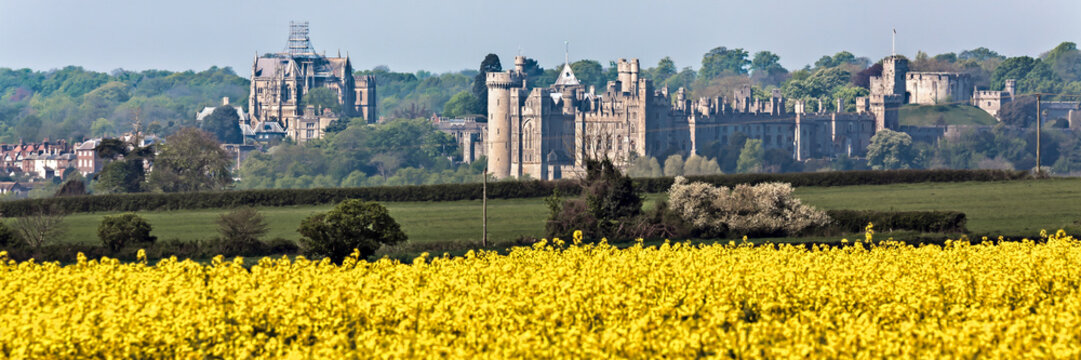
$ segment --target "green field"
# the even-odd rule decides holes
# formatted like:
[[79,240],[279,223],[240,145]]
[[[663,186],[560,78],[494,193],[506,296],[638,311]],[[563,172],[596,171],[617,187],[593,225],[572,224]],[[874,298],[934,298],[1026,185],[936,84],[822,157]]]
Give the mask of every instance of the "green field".
[[[941,183],[798,188],[795,194],[806,203],[826,209],[908,210],[954,210],[968,214],[968,227],[972,232],[1011,235],[1032,235],[1043,229],[1050,230],[1068,226],[1077,227],[1081,221],[1081,177],[1033,181]],[[451,202],[391,202],[385,204],[413,242],[449,241],[478,241],[481,233],[481,201],[455,201]],[[523,235],[541,236],[547,211],[541,198],[489,201],[489,234],[494,241],[511,241]],[[211,238],[217,234],[215,220],[224,209],[139,213],[154,226],[153,235],[163,240],[173,239],[190,240]],[[299,239],[296,228],[303,217],[331,208],[327,206],[260,208],[272,229],[266,238]],[[104,213],[70,215],[65,220],[68,227],[64,242],[97,243],[96,229]],[[655,199],[665,194],[650,194],[648,199]]]
[[898,112],[900,125],[905,126],[924,126],[947,125],[993,125],[997,124],[997,120],[981,109],[965,104],[956,104],[954,105],[905,105],[900,108]]

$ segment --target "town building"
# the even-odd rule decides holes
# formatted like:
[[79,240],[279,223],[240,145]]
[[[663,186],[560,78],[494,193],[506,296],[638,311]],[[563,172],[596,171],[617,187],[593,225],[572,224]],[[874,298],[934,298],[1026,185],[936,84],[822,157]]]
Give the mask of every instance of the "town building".
[[[342,117],[366,119],[370,124],[377,120],[376,85],[374,76],[355,76],[349,56],[328,57],[315,51],[310,41],[307,22],[298,23],[290,22],[291,31],[287,47],[283,52],[257,56],[253,61],[249,100],[249,125],[254,127],[269,122],[277,122],[288,136],[300,143],[323,137],[325,128],[333,121]],[[341,106],[339,110],[325,109],[317,114],[313,106],[305,106],[304,97],[315,88],[327,88],[333,90]]]
[[[781,149],[799,160],[844,154],[858,156],[864,153],[870,138],[879,128],[869,106],[856,113],[832,112],[806,113],[802,103],[796,103],[793,112],[786,111],[786,101],[777,90],[768,100],[753,98],[749,86],[735,90],[732,99],[714,98],[687,99],[683,88],[670,95],[668,88],[654,89],[651,80],[641,78],[638,59],[619,59],[617,80],[609,82],[601,94],[580,84],[567,61],[556,82],[550,87],[527,90],[524,72],[524,57],[517,56],[513,71],[487,73],[488,101],[488,148],[487,155],[489,171],[497,178],[526,176],[538,179],[552,179],[582,175],[586,159],[607,158],[622,166],[637,156],[662,158],[674,154],[684,155],[697,154],[708,145],[725,144],[733,134],[742,133],[753,139],[760,139],[765,149]],[[838,108],[844,109],[843,100]]]
[[100,172],[105,164],[105,160],[99,156],[96,149],[103,139],[96,138],[90,139],[76,145],[75,149],[76,155],[76,169],[84,176],[88,176]]

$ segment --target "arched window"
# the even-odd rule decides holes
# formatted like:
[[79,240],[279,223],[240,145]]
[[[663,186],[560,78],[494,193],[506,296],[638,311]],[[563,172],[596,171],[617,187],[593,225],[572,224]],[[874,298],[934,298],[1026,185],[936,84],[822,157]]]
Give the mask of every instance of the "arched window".
[[523,128],[524,134],[524,149],[525,157],[524,155],[526,161],[533,161],[533,156],[535,143],[535,136],[533,130],[533,126],[532,122],[526,122]]

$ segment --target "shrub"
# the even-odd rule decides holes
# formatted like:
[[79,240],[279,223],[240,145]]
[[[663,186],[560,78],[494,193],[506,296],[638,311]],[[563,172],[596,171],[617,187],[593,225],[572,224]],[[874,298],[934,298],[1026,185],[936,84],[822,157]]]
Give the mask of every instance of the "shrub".
[[152,227],[144,219],[133,213],[127,213],[125,214],[110,216],[105,216],[98,228],[98,235],[104,246],[115,252],[119,250],[129,243],[151,243],[156,239],[150,235]]
[[[108,212],[220,208],[231,208],[241,206],[283,206],[331,204],[348,199],[362,199],[368,201],[439,201],[476,200],[481,198],[481,184],[441,184],[436,185],[301,189],[271,189],[177,193],[116,194],[38,199],[25,199],[0,202],[0,212],[6,216],[16,217],[34,213],[40,207],[54,207],[71,213],[82,212]],[[877,185],[902,183],[1018,180],[1032,177],[1026,172],[999,170],[892,170],[888,171],[848,171],[772,174],[744,174],[689,176],[688,180],[707,183],[716,186],[734,186],[738,184],[756,184],[766,182],[784,182],[796,187],[815,186]],[[489,183],[487,196],[491,199],[542,197],[552,194],[557,189],[564,195],[578,195],[582,188],[579,182],[572,180],[551,181],[512,181]],[[669,178],[637,178],[632,180],[636,190],[651,193],[668,191],[675,179]]]
[[351,199],[342,202],[329,212],[312,215],[301,222],[298,232],[303,236],[301,242],[308,253],[329,258],[338,264],[355,250],[358,250],[361,258],[367,258],[383,245],[393,245],[406,241],[407,237],[385,207],[377,203]]
[[15,229],[19,235],[31,249],[38,249],[59,237],[64,233],[63,220],[66,214],[62,208],[40,204],[36,204],[22,216],[16,219],[15,224]]
[[833,219],[832,226],[841,231],[855,233],[862,232],[867,223],[873,223],[876,229],[885,230],[910,230],[924,232],[941,233],[945,232],[954,233],[962,233],[967,232],[966,225],[966,215],[960,212],[946,211],[916,211],[886,212],[859,210],[830,210],[826,213]]
[[684,177],[677,177],[669,192],[669,207],[696,230],[714,234],[728,233],[737,235],[764,236],[794,235],[810,227],[823,226],[829,222],[829,217],[822,211],[801,203],[799,199],[792,196],[792,188],[790,184],[780,183],[765,183],[752,186],[741,184],[730,190],[725,187],[718,187],[698,182],[689,184]]
[[18,235],[0,219],[0,248],[7,248],[18,245]]
[[609,159],[599,161],[591,160],[586,161],[586,177],[580,181],[580,198],[568,200],[559,205],[558,193],[555,199],[550,198],[546,200],[550,211],[549,221],[546,227],[551,237],[567,236],[570,231],[581,230],[593,237],[622,238],[627,237],[633,219],[641,214],[642,202],[640,191],[634,185],[631,178],[621,173]]
[[221,215],[217,221],[222,240],[227,242],[244,243],[251,243],[258,242],[259,238],[267,233],[269,226],[262,215],[254,207],[246,206]]

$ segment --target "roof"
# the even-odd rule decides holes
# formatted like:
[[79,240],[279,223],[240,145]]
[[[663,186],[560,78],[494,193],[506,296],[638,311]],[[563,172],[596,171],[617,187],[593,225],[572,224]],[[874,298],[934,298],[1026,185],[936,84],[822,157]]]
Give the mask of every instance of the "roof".
[[580,85],[580,83],[574,74],[569,63],[566,63],[564,67],[554,85],[569,86],[573,86]]
[[[206,117],[213,113],[216,107],[205,107],[197,113],[196,118],[197,121],[202,121]],[[232,106],[236,111],[240,121],[246,121],[247,117],[242,107],[238,106]]]
[[241,124],[241,129],[243,136],[255,136],[258,134],[269,134],[278,133],[284,135],[286,132],[277,121],[263,121],[261,122],[257,122],[254,127],[248,124]]
[[[318,77],[330,77],[345,78],[345,76],[352,76],[346,70],[346,66],[349,62],[348,57],[327,57],[322,55],[308,56],[300,56],[296,57],[288,54],[273,54],[266,56],[260,57],[255,60],[253,77],[261,78],[288,77],[303,77],[307,75]],[[313,73],[309,74],[303,74],[297,65],[298,58],[303,58],[299,61],[306,62],[311,62],[314,66],[312,67]]]

